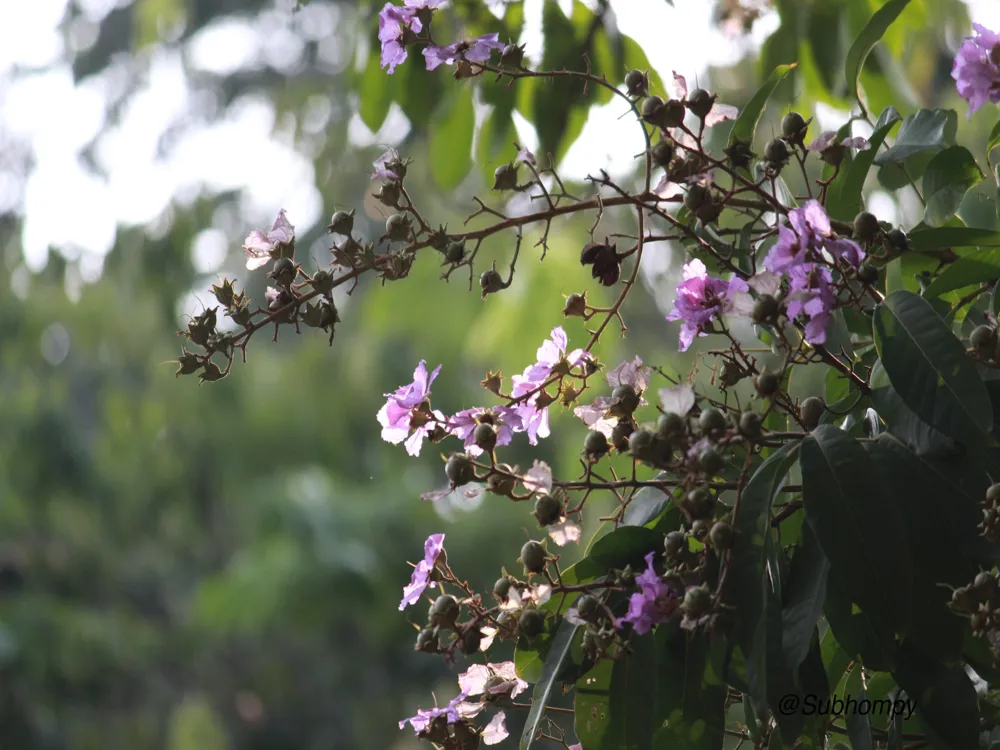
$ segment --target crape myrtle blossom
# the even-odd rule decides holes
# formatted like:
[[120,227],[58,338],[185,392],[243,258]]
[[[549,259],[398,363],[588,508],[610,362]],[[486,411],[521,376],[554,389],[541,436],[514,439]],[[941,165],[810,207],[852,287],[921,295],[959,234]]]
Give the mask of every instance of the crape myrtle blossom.
[[829,269],[817,264],[802,264],[789,269],[790,287],[787,304],[787,315],[793,319],[803,313],[808,319],[805,328],[805,338],[808,343],[818,345],[825,343],[827,326],[836,301],[832,286],[832,275]]
[[445,706],[428,709],[418,709],[416,716],[405,718],[399,722],[399,728],[403,729],[408,722],[418,735],[426,732],[436,720],[443,719],[445,724],[454,724],[466,718],[471,718],[478,714],[483,708],[482,703],[471,703],[466,701],[468,694],[461,692]]
[[786,273],[793,267],[815,259],[807,257],[811,251],[817,253],[823,249],[834,259],[843,260],[853,267],[859,266],[865,256],[864,252],[858,244],[850,239],[835,237],[832,231],[830,221],[822,205],[817,200],[809,200],[800,208],[792,209],[788,215],[791,228],[780,225],[778,240],[765,259],[764,265],[767,270],[775,274]]
[[470,666],[468,670],[459,676],[459,688],[468,696],[485,695],[487,699],[501,695],[515,697],[529,688],[528,683],[518,677],[515,670],[515,664],[511,661],[496,664],[490,663],[485,665],[477,664]]
[[[639,406],[648,405],[642,394],[647,390],[653,368],[643,365],[640,357],[636,356],[631,360],[624,361],[606,375],[607,384],[613,389],[623,385],[631,386],[639,398]],[[619,400],[612,395],[596,397],[591,404],[574,408],[574,415],[581,419],[587,427],[611,437],[617,418],[607,413]]]
[[484,63],[489,60],[493,50],[503,50],[504,44],[499,39],[499,34],[493,33],[470,40],[464,40],[445,46],[428,46],[423,51],[426,63],[427,70],[431,71],[443,64],[452,64],[458,60],[477,63]]
[[445,534],[433,534],[426,539],[424,547],[425,556],[416,566],[413,571],[410,582],[403,590],[403,597],[399,607],[400,611],[413,604],[417,603],[426,589],[436,587],[436,582],[432,579],[431,575],[437,563],[438,558],[444,553],[444,544]]
[[422,31],[425,23],[421,18],[420,10],[434,10],[442,4],[445,0],[406,0],[405,6],[398,6],[388,2],[379,13],[379,39],[381,46],[380,66],[387,69],[388,74],[394,73],[395,68],[407,59],[406,43]]
[[968,102],[967,119],[971,119],[972,115],[988,101],[995,103],[1000,102],[1000,34],[992,31],[979,24],[972,24],[977,35],[965,37],[954,59],[951,75],[956,82],[958,94]]
[[406,451],[412,456],[419,455],[422,441],[438,423],[444,423],[446,417],[438,411],[430,412],[429,406],[426,402],[431,390],[431,385],[441,369],[440,365],[428,376],[425,360],[421,360],[414,372],[414,382],[399,388],[393,393],[383,394],[388,400],[377,414],[377,418],[382,427],[382,439],[392,444],[398,444],[406,440]]
[[401,179],[399,172],[399,167],[405,167],[405,162],[401,161],[398,153],[393,149],[389,147],[373,164],[374,170],[371,176],[372,181],[382,179],[395,181]]
[[654,551],[644,556],[648,569],[634,579],[640,588],[640,592],[631,595],[627,614],[618,620],[616,627],[620,628],[629,622],[639,636],[648,632],[657,624],[665,621],[678,608],[680,594],[662,581],[653,568]]
[[696,335],[706,335],[702,329],[716,317],[729,313],[746,314],[748,306],[752,305],[747,282],[737,277],[727,281],[708,276],[706,267],[700,260],[694,259],[683,267],[683,281],[677,288],[675,307],[667,317],[668,321],[682,320],[678,349],[683,352],[689,348]]
[[504,446],[509,445],[515,432],[520,432],[524,430],[520,414],[515,408],[502,406],[487,408],[478,407],[461,411],[447,419],[447,429],[449,433],[464,441],[466,452],[473,456],[479,456],[484,452],[475,444],[475,431],[479,424],[483,422],[494,425],[497,433],[496,446]]
[[831,147],[838,146],[845,148],[851,148],[862,151],[869,150],[871,146],[867,139],[860,137],[848,137],[838,142],[837,140],[838,136],[836,131],[824,131],[807,146],[805,150],[820,153],[828,151]]
[[256,230],[252,231],[246,239],[243,248],[247,259],[245,267],[249,270],[254,270],[266,264],[271,260],[282,256],[284,247],[293,246],[295,235],[293,225],[287,220],[284,209],[281,209],[270,230],[265,234]]
[[[739,110],[734,106],[720,103],[715,101],[711,109],[704,119],[704,127],[708,128],[725,121],[730,120],[735,120],[739,114]],[[688,89],[686,78],[675,71],[672,71],[678,99],[686,99],[688,94]]]

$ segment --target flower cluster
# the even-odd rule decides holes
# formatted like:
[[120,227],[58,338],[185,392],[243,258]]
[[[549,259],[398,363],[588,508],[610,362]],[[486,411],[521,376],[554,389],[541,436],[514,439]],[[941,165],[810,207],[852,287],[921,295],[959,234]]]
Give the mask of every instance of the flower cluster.
[[987,102],[1000,103],[1000,35],[978,24],[973,24],[976,34],[964,39],[954,60],[951,76],[956,82],[957,91],[968,103],[967,117],[969,118]]

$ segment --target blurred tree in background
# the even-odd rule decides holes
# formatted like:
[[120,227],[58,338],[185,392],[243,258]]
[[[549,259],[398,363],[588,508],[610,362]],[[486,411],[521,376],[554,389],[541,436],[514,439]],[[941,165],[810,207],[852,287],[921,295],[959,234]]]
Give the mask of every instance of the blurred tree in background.
[[[435,405],[456,411],[479,403],[470,387],[490,369],[521,370],[549,331],[559,297],[592,286],[577,260],[588,224],[561,224],[543,264],[522,264],[510,292],[483,300],[458,275],[445,285],[432,260],[419,261],[408,284],[381,287],[368,281],[338,302],[342,319],[331,348],[320,335],[256,343],[253,364],[209,389],[174,379],[179,311],[192,313],[217,274],[229,270],[263,299],[263,274],[248,278],[238,246],[278,205],[255,210],[241,189],[215,189],[207,180],[193,193],[175,196],[156,222],[120,228],[100,274],[84,274],[79,255],[54,246],[42,271],[29,272],[23,261],[24,187],[33,167],[32,145],[6,128],[0,114],[3,188],[0,384],[0,746],[17,750],[304,750],[413,744],[396,726],[436,676],[453,685],[439,661],[413,652],[414,629],[396,609],[400,591],[429,531],[449,533],[449,554],[478,586],[488,585],[498,553],[512,566],[524,539],[526,514],[503,502],[472,508],[423,504],[417,495],[444,476],[435,450],[416,460],[381,442],[375,417],[384,393],[409,380],[416,361],[446,362]],[[387,133],[413,161],[411,182],[440,197],[438,221],[459,225],[496,165],[514,157],[515,111],[535,124],[541,152],[565,157],[594,107],[609,102],[601,91],[549,90],[534,81],[490,88],[486,102],[414,64],[389,77],[378,66],[375,5],[313,0],[300,11],[274,0],[139,0],[67,4],[59,26],[66,48],[50,68],[70,64],[75,82],[114,80],[105,123],[79,157],[97,173],[100,139],[130,117],[130,105],[160,52],[185,49],[200,32],[239,21],[268,36],[276,50],[220,74],[185,66],[193,103],[159,146],[168,152],[195,129],[260,96],[274,107],[274,131],[309,159],[322,210],[313,226],[298,226],[298,245],[326,263],[326,218],[334,208],[357,206],[375,237],[385,216],[369,194],[370,163],[382,149],[352,137],[360,121],[369,133]],[[749,64],[708,71],[712,86],[726,102],[741,105],[775,64],[798,61],[784,97],[797,90],[802,112],[818,106],[850,110],[843,57],[879,0],[775,0],[773,4],[726,1],[717,3],[717,23],[739,35],[759,23],[774,29]],[[948,76],[954,48],[970,23],[960,0],[914,0],[877,48],[861,79],[873,112],[894,103],[904,117],[919,106],[957,106]],[[654,51],[617,32],[604,4],[546,2],[541,10],[541,52],[547,68],[577,67],[582,52],[616,84],[630,67],[646,67]],[[682,369],[697,353],[676,354],[658,274],[672,268],[668,260],[645,276],[650,295],[630,304],[630,347],[650,362]],[[523,3],[452,2],[466,38],[493,31],[517,40],[536,19]],[[222,266],[207,274],[193,249],[210,227],[224,233],[231,251]],[[580,446],[549,441],[517,458],[573,467]],[[8,70],[0,90],[42,72],[23,64]],[[246,154],[257,180],[268,181],[270,166]],[[957,123],[985,144],[986,122]],[[993,194],[982,188],[983,215],[995,216]],[[584,335],[582,322],[566,323],[570,339]],[[780,119],[780,90],[765,118]],[[695,0],[674,0],[678,20]],[[511,248],[489,247],[501,262]],[[685,33],[679,22],[662,36]],[[651,6],[666,0],[624,0]]]

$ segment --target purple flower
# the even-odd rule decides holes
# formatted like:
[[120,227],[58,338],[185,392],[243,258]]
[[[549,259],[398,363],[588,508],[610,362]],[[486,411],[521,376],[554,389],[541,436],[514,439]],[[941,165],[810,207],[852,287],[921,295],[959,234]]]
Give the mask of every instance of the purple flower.
[[498,40],[499,35],[495,33],[468,40],[460,41],[447,46],[428,46],[422,51],[426,61],[427,70],[433,70],[443,64],[451,64],[460,59],[470,62],[484,63],[489,60],[493,50],[502,50],[505,45]]
[[809,344],[819,345],[825,342],[827,325],[835,303],[835,298],[832,288],[832,275],[828,268],[814,264],[803,264],[789,269],[790,292],[786,311],[790,319],[802,314],[808,318],[805,328],[805,339]]
[[654,551],[644,556],[648,569],[635,579],[640,588],[640,592],[631,595],[627,614],[618,620],[617,625],[620,629],[626,623],[631,623],[637,634],[641,635],[650,631],[654,625],[666,620],[671,612],[676,609],[678,596],[656,573],[653,567]]
[[827,250],[834,259],[843,259],[855,267],[864,259],[864,253],[860,246],[852,240],[834,237],[829,219],[822,205],[817,200],[809,200],[801,208],[793,209],[789,212],[790,229],[784,226],[779,226],[779,238],[764,261],[765,268],[772,273],[790,272],[792,268],[807,263],[809,251]]
[[806,150],[821,153],[836,145],[863,151],[870,149],[870,143],[864,137],[849,137],[837,143],[837,131],[824,131],[806,147]]
[[463,691],[444,707],[429,709],[418,709],[417,714],[399,722],[399,728],[403,729],[408,722],[418,735],[427,730],[435,719],[444,718],[447,724],[456,723],[462,719],[477,714],[483,706],[464,702],[468,695]]
[[677,288],[677,297],[675,301],[675,308],[667,317],[668,321],[682,320],[683,324],[680,332],[679,347],[680,351],[686,351],[705,325],[718,315],[733,310],[734,295],[748,292],[749,288],[745,281],[735,277],[729,281],[708,277],[705,265],[699,260],[695,259],[686,264],[683,270],[684,280]]
[[547,407],[539,408],[537,404],[538,395],[534,395],[526,402],[514,407],[521,422],[521,427],[516,429],[515,432],[526,432],[528,436],[530,445],[537,445],[539,438],[547,438],[550,433]]
[[380,64],[382,68],[388,68],[387,72],[391,75],[397,66],[406,60],[408,55],[404,40],[408,34],[413,35],[418,34],[424,27],[417,13],[423,6],[412,5],[408,2],[406,8],[387,3],[379,13],[379,40],[381,44],[381,53]]
[[536,363],[525,369],[521,375],[513,375],[512,380],[514,397],[519,397],[535,389],[555,374],[565,374],[573,367],[588,359],[590,355],[583,349],[576,349],[567,356],[568,339],[562,327],[555,327],[552,331],[550,338],[543,342],[536,353]]
[[[445,538],[445,534],[435,534],[428,537],[424,545],[425,557],[413,570],[410,584],[404,587],[402,599],[399,608],[400,612],[408,606],[417,603],[424,591],[437,585],[430,577],[439,556],[444,550],[443,542]],[[402,728],[402,721],[399,728]],[[417,729],[416,724],[413,729]]]
[[392,180],[396,180],[400,179],[400,175],[389,167],[399,163],[399,154],[393,149],[389,147],[373,164],[374,170],[371,176],[371,180],[385,179]]
[[[441,364],[428,376],[425,364],[425,360],[421,360],[414,372],[414,382],[399,388],[393,393],[385,394],[387,401],[377,414],[377,418],[382,427],[382,439],[392,444],[399,444],[409,437],[415,409],[426,415],[430,408],[424,403],[431,392],[430,387],[441,368]],[[418,432],[428,427],[432,420],[425,417],[417,426]],[[441,421],[445,418],[439,412],[432,412],[430,416]],[[416,445],[416,453],[410,452],[410,444],[406,445],[411,455],[418,455],[421,438]]]
[[995,103],[1000,102],[1000,35],[978,24],[972,24],[978,36],[971,36],[964,39],[955,57],[951,76],[956,82],[956,87],[960,96],[968,101],[969,105],[967,116],[968,120],[988,100]]
[[285,210],[281,209],[270,230],[266,235],[260,231],[254,230],[248,236],[243,246],[244,251],[247,258],[246,264],[247,270],[253,270],[264,265],[274,257],[279,257],[275,252],[282,245],[288,245],[294,243],[294,227],[288,221],[285,215]]
[[464,441],[466,450],[471,456],[478,456],[483,452],[475,443],[474,433],[480,423],[484,422],[495,425],[497,432],[497,446],[505,446],[510,443],[515,432],[519,432],[524,430],[520,414],[514,407],[498,406],[487,409],[479,407],[465,410],[457,413],[446,421],[449,433]]

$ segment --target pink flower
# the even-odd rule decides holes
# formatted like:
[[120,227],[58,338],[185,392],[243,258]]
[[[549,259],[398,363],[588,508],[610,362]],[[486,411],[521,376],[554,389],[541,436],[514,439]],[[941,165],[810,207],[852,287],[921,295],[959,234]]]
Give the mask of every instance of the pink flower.
[[245,241],[243,248],[247,259],[246,264],[247,270],[253,270],[264,265],[274,258],[280,257],[283,246],[293,245],[295,237],[294,228],[287,220],[284,209],[281,209],[271,228],[266,235],[259,231],[255,230],[250,233]]
[[444,719],[446,724],[453,724],[477,714],[482,708],[482,704],[471,704],[464,701],[468,697],[465,693],[461,693],[444,707],[429,709],[418,709],[417,714],[399,722],[399,728],[403,729],[408,722],[418,735],[427,731],[435,720],[440,718]]
[[474,408],[461,411],[447,420],[447,428],[450,434],[463,440],[465,444],[466,452],[473,456],[480,456],[483,452],[475,443],[475,431],[481,422],[486,422],[495,426],[497,430],[496,446],[505,446],[510,443],[515,432],[520,432],[524,430],[521,417],[517,409],[504,406],[498,406],[489,408]]
[[426,61],[427,70],[433,70],[443,64],[451,64],[460,59],[470,62],[484,63],[489,60],[493,50],[503,50],[504,44],[498,40],[499,34],[495,33],[486,35],[467,41],[460,41],[443,47],[428,46],[422,51]]
[[956,82],[957,91],[969,104],[967,115],[968,119],[988,101],[996,103],[1000,101],[1000,35],[978,24],[972,24],[977,35],[964,38],[954,61],[951,76]]
[[[421,360],[414,372],[414,381],[408,385],[400,387],[393,393],[383,394],[388,400],[377,414],[377,418],[382,427],[382,439],[392,444],[398,444],[411,437],[406,446],[410,455],[419,455],[420,445],[423,439],[438,422],[444,423],[445,417],[439,412],[431,412],[427,400],[431,392],[430,386],[440,371],[440,365],[428,376],[425,364],[425,360]],[[417,412],[422,415],[414,435],[410,435],[412,423]]]
[[667,321],[684,321],[680,331],[679,346],[680,351],[687,351],[697,334],[703,335],[702,328],[714,318],[724,313],[732,311],[736,294],[747,293],[749,288],[745,281],[735,277],[729,281],[708,277],[705,265],[699,260],[695,259],[686,264],[683,270],[684,280],[677,288],[677,297],[675,301],[675,308],[667,317]]
[[486,695],[491,697],[502,696],[515,697],[528,689],[528,683],[518,677],[512,660],[495,664],[491,663],[484,665],[477,664],[473,665],[464,673],[459,676],[459,687],[467,696]]
[[802,314],[808,318],[805,328],[805,339],[809,344],[820,345],[825,342],[827,325],[836,301],[832,288],[832,275],[828,268],[815,264],[803,264],[790,269],[790,292],[786,311],[790,319]]
[[431,578],[431,574],[435,567],[439,556],[444,552],[443,542],[445,538],[445,534],[435,534],[428,537],[425,543],[425,557],[414,569],[411,577],[411,581],[403,590],[403,596],[399,608],[400,612],[408,606],[417,603],[425,590],[429,588],[433,588],[437,585]]
[[647,633],[657,624],[666,620],[671,613],[676,610],[679,594],[662,581],[653,568],[654,551],[644,557],[647,565],[647,570],[635,578],[641,592],[631,595],[627,614],[618,620],[617,626],[621,628],[624,623],[631,623],[637,634],[641,635]]

